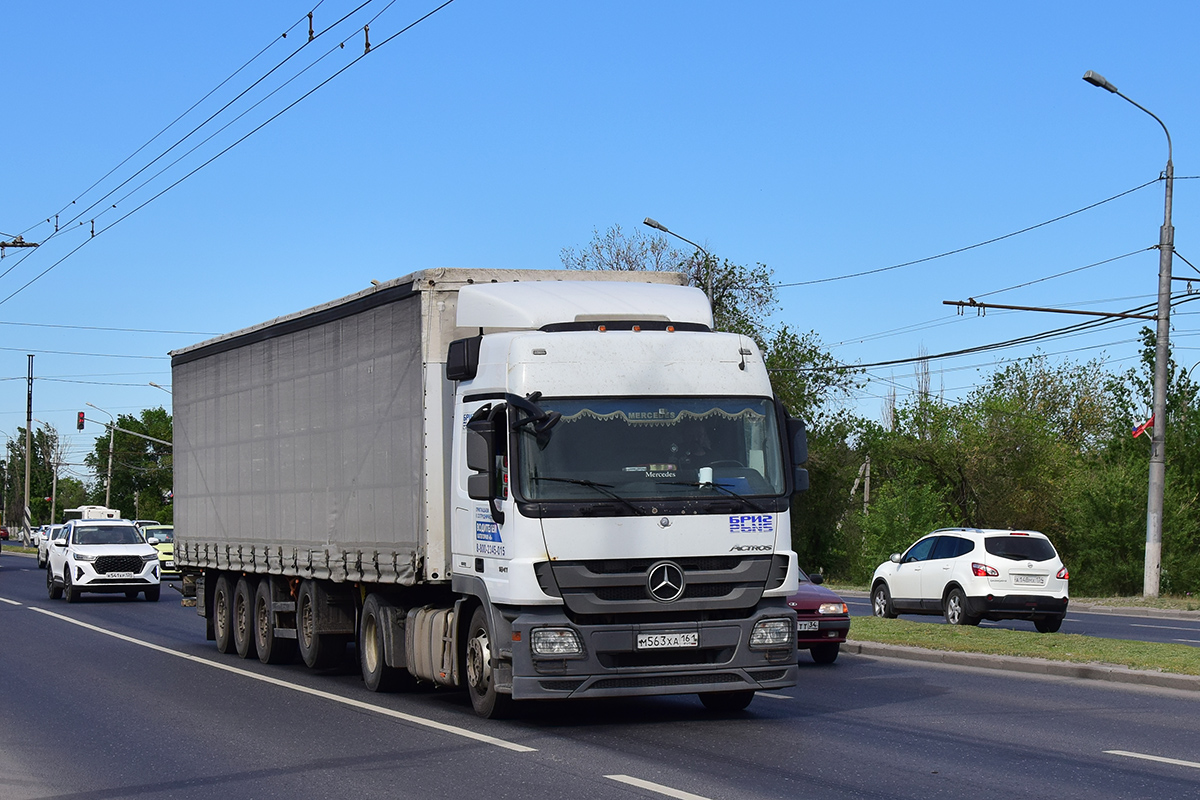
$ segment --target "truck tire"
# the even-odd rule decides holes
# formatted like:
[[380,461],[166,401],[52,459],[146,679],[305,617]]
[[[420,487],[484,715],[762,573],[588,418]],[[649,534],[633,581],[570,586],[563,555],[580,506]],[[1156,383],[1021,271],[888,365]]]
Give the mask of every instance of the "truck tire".
[[277,638],[275,634],[272,587],[272,582],[268,577],[258,582],[254,597],[254,627],[255,647],[259,660],[265,664],[289,663],[294,660],[297,652],[295,639]]
[[61,598],[63,593],[62,586],[55,582],[52,570],[47,563],[46,571],[47,585],[47,590],[49,599],[54,600]]
[[361,672],[367,689],[374,692],[391,692],[412,687],[415,682],[406,669],[386,665],[383,627],[386,623],[385,608],[392,605],[375,593],[367,597],[362,609],[359,623],[358,644]]
[[223,573],[217,578],[214,588],[212,608],[214,636],[218,652],[224,654],[229,653],[233,648],[232,631],[233,583],[227,573]]
[[254,601],[256,585],[254,580],[242,575],[236,583],[233,596],[232,617],[232,633],[234,646],[240,658],[256,658],[254,626]]
[[726,713],[742,711],[747,708],[755,696],[755,690],[739,690],[741,691],[703,693],[699,695],[702,704],[711,711]]
[[301,585],[297,599],[296,611],[297,643],[301,658],[308,667],[314,669],[326,668],[335,664],[345,655],[346,636],[338,634],[320,634],[316,631],[317,615],[316,607],[317,587],[313,580],[304,580]]
[[502,694],[496,690],[494,680],[495,659],[492,648],[492,636],[487,614],[482,607],[477,607],[472,614],[467,641],[465,673],[467,677],[467,686],[473,708],[478,716],[491,719],[502,719],[512,714],[514,702],[510,694]]

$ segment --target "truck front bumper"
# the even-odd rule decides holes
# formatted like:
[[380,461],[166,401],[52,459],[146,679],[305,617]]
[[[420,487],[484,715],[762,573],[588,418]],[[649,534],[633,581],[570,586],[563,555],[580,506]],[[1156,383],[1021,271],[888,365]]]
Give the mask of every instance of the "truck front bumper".
[[[512,618],[512,692],[514,699],[578,698],[769,690],[794,686],[798,675],[795,635],[795,614],[781,599],[777,605],[764,601],[752,615],[744,619],[618,624],[581,625],[570,622],[559,608],[527,610]],[[581,654],[565,656],[537,655],[530,649],[535,628],[574,629],[583,645]],[[759,621],[784,618],[791,634],[785,643],[762,648],[750,646],[752,630]],[[667,642],[672,646],[647,647],[646,637],[656,644]],[[695,644],[675,645],[677,638],[690,642],[694,633]]]

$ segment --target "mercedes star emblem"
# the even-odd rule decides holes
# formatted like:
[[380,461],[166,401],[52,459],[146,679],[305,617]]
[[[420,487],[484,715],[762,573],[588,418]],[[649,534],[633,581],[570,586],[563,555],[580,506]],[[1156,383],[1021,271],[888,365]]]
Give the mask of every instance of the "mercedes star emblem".
[[683,595],[685,584],[683,569],[675,563],[670,561],[662,561],[653,565],[648,572],[647,588],[651,596],[659,602],[667,603],[676,601]]

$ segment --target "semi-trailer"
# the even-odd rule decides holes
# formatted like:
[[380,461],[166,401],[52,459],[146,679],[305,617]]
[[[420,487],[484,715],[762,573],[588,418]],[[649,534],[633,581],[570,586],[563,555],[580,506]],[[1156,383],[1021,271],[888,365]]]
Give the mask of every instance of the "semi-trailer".
[[388,691],[421,682],[466,689],[480,716],[503,716],[522,700],[695,693],[710,709],[743,709],[758,691],[793,686],[797,676],[795,617],[785,599],[797,588],[797,559],[790,542],[789,501],[807,486],[805,431],[773,393],[761,353],[751,337],[714,330],[709,299],[678,273],[445,269],[422,270],[331,302],[172,352],[176,546],[186,603],[194,603],[219,651],[272,663],[299,658],[315,669],[342,660],[353,642],[367,688]]

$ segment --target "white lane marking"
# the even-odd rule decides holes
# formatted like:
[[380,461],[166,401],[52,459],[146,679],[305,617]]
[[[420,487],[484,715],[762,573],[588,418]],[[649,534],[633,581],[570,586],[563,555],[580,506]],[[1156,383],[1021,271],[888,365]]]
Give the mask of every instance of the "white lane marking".
[[21,607],[22,603],[5,598],[0,598],[0,602],[8,603],[8,604]]
[[1171,630],[1177,630],[1195,632],[1200,629],[1194,626],[1190,627],[1182,626],[1156,625],[1146,624],[1131,623],[1130,626],[1135,627]]
[[795,699],[791,696],[771,693],[760,691],[756,693],[757,696],[783,700],[790,700]]
[[1175,641],[1185,643],[1189,643],[1200,644],[1200,640],[1188,639],[1184,639],[1181,638],[1172,640]]
[[629,785],[655,792],[679,800],[711,800],[704,796],[695,794],[625,775],[607,775],[606,778]]
[[323,691],[288,682],[272,677],[259,674],[174,650],[101,628],[42,608],[29,607],[34,611],[111,637],[165,654],[248,678],[346,705],[355,708],[373,712],[437,730],[517,752],[536,752],[536,748],[524,746],[455,726],[423,718]]
[[1105,753],[1115,755],[1175,765],[1200,769],[1200,763],[1147,754],[1118,750],[1106,750]]

